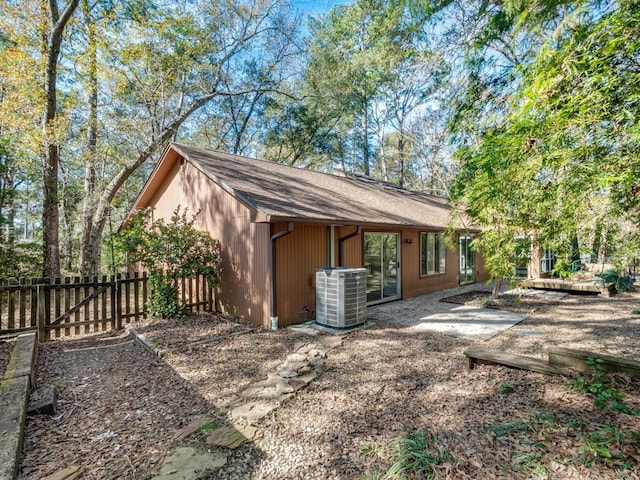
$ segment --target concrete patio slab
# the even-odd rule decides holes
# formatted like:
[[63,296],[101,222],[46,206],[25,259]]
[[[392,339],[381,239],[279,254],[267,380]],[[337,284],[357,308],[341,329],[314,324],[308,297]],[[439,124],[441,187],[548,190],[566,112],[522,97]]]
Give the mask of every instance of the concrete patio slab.
[[487,290],[491,288],[483,284],[474,284],[380,305],[373,306],[368,308],[368,317],[392,323],[418,331],[434,331],[461,338],[477,341],[482,341],[490,338],[507,328],[517,324],[526,318],[527,314],[510,312],[473,306],[463,306],[443,302],[439,299],[475,290]]
[[485,341],[504,330],[517,324],[526,318],[527,314],[509,312],[472,306],[459,306],[453,308],[448,312],[438,313],[421,318],[410,328],[420,331],[429,330],[447,334],[456,337],[477,341]]

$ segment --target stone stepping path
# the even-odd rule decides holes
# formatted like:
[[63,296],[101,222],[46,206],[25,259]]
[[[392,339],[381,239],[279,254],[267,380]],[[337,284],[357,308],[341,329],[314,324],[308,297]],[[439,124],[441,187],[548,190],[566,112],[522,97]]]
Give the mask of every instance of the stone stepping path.
[[[262,433],[259,428],[260,422],[272,413],[299,390],[305,387],[317,377],[323,366],[329,350],[342,344],[343,338],[337,335],[320,335],[314,342],[297,344],[294,348],[294,353],[289,354],[284,362],[277,367],[274,372],[269,373],[267,379],[255,382],[239,392],[238,397],[230,403],[230,424],[214,430],[206,439],[207,444],[230,449],[238,448],[242,445],[261,437]],[[190,447],[178,447],[164,462],[159,475],[153,480],[177,480],[198,478],[199,472],[220,468],[226,464],[227,456],[220,452],[202,452]],[[197,432],[209,420],[200,416],[176,434],[175,440],[183,439]]]

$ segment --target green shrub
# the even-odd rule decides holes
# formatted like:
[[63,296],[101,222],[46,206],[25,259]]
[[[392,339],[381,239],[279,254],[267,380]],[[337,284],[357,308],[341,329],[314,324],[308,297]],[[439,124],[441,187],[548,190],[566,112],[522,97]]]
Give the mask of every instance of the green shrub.
[[608,270],[601,275],[601,278],[604,283],[614,283],[615,290],[619,293],[627,292],[631,292],[635,291],[634,283],[632,278],[627,275],[620,275],[618,271],[614,270]]
[[139,263],[150,272],[150,299],[149,310],[152,315],[167,318],[183,317],[186,313],[185,305],[179,300],[178,284],[182,278],[193,278],[201,274],[206,278],[210,289],[217,284],[217,269],[221,259],[219,252],[219,243],[211,238],[208,232],[199,230],[194,227],[196,215],[188,219],[186,210],[181,213],[178,206],[167,224],[163,218],[151,222],[151,209],[137,212],[115,239],[114,246],[117,250],[126,253],[129,264]]

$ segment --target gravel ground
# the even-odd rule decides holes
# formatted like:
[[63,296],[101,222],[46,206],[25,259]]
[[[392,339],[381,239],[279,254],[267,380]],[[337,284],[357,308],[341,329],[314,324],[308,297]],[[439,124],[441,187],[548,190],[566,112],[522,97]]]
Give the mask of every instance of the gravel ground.
[[[437,478],[548,478],[639,479],[640,417],[624,413],[603,411],[594,406],[593,398],[569,388],[571,379],[486,365],[467,372],[463,352],[472,342],[435,333],[417,333],[378,321],[374,327],[349,334],[342,345],[330,351],[322,374],[261,423],[262,438],[229,453],[228,465],[206,479],[380,479],[397,458],[398,440],[421,428],[430,440],[429,450],[442,458],[433,468]],[[57,384],[62,402],[57,417],[29,416],[20,479],[41,478],[71,464],[83,465],[85,478],[151,478],[158,470],[163,457],[173,448],[175,434],[196,416],[207,415],[216,426],[225,424],[228,403],[244,386],[266,377],[301,342],[313,340],[293,330],[270,332],[214,315],[198,315],[185,320],[151,321],[136,326],[164,353],[162,365],[123,334],[47,343],[40,351],[39,384]],[[640,315],[632,313],[640,307],[640,294],[623,294],[610,299],[580,296],[530,305],[530,318],[482,344],[512,352],[539,355],[543,344],[554,344],[640,358]],[[624,393],[629,408],[640,408],[640,380],[616,375],[613,386]],[[181,442],[199,445],[203,436],[196,435]],[[506,300],[501,308],[525,308],[520,302],[510,306]]]

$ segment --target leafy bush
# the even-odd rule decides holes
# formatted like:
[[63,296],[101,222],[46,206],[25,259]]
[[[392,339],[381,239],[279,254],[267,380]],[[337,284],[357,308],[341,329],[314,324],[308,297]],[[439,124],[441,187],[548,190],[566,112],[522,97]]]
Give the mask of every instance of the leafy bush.
[[568,278],[572,272],[572,264],[567,260],[563,258],[558,258],[553,269],[550,272],[552,276],[564,279]]
[[192,278],[200,274],[204,275],[211,289],[217,284],[217,269],[221,259],[219,252],[219,243],[211,238],[209,233],[194,228],[195,215],[188,219],[186,210],[181,213],[178,206],[167,224],[163,218],[151,222],[151,210],[139,211],[116,237],[114,246],[117,250],[127,253],[128,263],[139,263],[150,272],[150,314],[164,318],[181,317],[186,314],[185,306],[179,301],[178,283],[181,278]]
[[608,270],[601,275],[601,278],[605,284],[608,283],[614,283],[615,288],[618,293],[627,292],[631,292],[635,291],[634,283],[632,278],[627,275],[620,275],[618,271],[614,270]]

